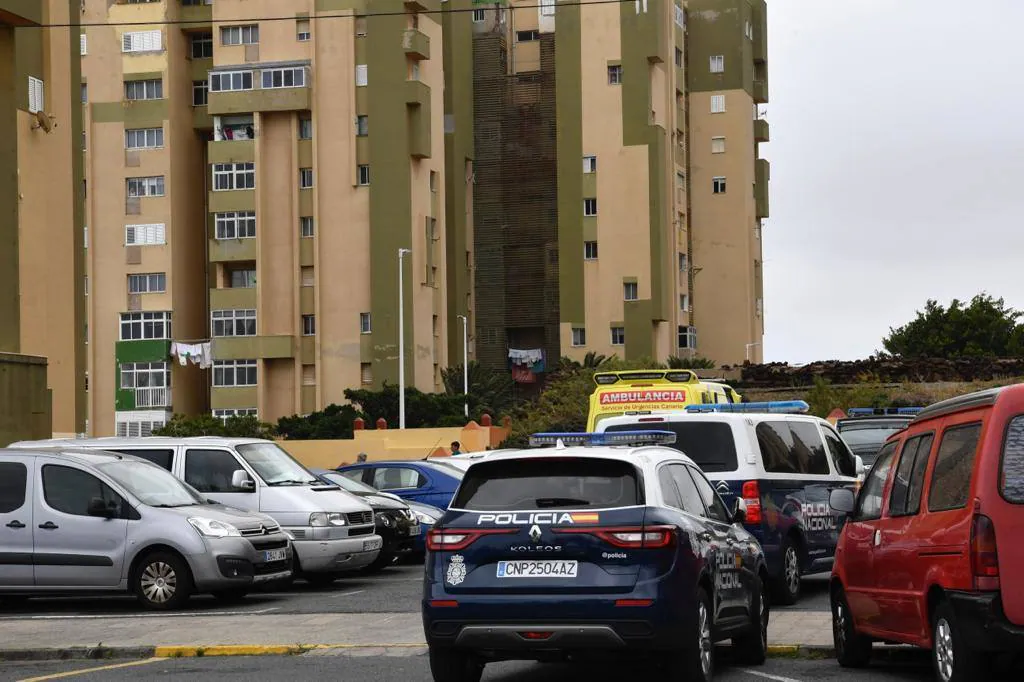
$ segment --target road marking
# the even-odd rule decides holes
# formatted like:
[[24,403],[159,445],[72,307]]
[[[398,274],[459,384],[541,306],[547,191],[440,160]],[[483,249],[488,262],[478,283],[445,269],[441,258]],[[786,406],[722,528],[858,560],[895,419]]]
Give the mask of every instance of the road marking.
[[802,682],[794,678],[774,675],[769,674],[753,670],[746,669],[741,671],[744,673],[765,679],[771,680],[774,682]]
[[23,679],[18,682],[39,682],[66,678],[98,672],[140,666],[150,664],[161,659],[156,658],[152,658],[139,661],[135,661],[124,663],[107,665],[103,666],[64,672],[54,674]]
[[38,620],[119,619],[177,618],[199,616],[224,616],[257,615],[279,610],[279,606],[264,609],[247,611],[186,612],[174,613],[113,614],[93,614],[59,615],[14,616],[0,618],[1,621]]
[[330,595],[332,599],[333,598],[337,598],[350,596],[366,592],[366,590],[357,590],[355,591],[347,592]]

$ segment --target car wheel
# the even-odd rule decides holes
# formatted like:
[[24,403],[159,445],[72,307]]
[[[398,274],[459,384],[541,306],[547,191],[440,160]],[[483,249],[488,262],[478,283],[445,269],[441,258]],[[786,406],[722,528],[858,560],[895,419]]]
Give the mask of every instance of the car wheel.
[[774,584],[776,601],[782,605],[793,605],[799,600],[802,588],[801,582],[800,549],[792,537],[787,537],[782,545],[783,565],[782,572],[775,580]]
[[434,682],[480,682],[484,668],[484,664],[480,662],[469,653],[457,650],[434,647],[429,647],[429,664]]
[[751,601],[751,620],[750,629],[747,634],[733,638],[733,649],[738,659],[745,664],[761,665],[765,663],[767,656],[767,635],[769,619],[769,604],[761,578],[756,578]]
[[837,659],[840,666],[851,668],[863,668],[869,664],[872,651],[872,641],[857,632],[853,616],[842,588],[838,586],[833,592],[831,600],[833,639]]
[[959,630],[953,609],[947,602],[941,602],[935,612],[932,625],[933,639],[932,659],[936,677],[939,682],[965,682],[985,679],[990,669],[988,662],[979,652],[969,649]]
[[698,588],[695,619],[686,641],[683,645],[667,654],[667,680],[674,682],[711,682],[714,671],[714,643],[712,639],[713,614],[710,597],[704,588]]
[[170,552],[158,551],[145,556],[136,569],[132,585],[137,598],[145,607],[155,610],[172,610],[181,607],[191,595],[194,588],[190,571],[186,563],[179,555]]
[[212,593],[215,599],[224,603],[238,603],[244,600],[247,596],[249,591],[248,588],[236,588],[236,589],[220,590]]

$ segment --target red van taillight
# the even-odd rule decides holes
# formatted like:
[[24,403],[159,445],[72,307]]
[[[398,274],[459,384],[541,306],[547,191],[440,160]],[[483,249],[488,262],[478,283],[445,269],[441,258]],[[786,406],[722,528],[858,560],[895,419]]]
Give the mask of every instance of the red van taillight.
[[746,504],[746,523],[751,524],[760,524],[762,520],[761,506],[759,486],[757,481],[748,481],[743,484],[742,489],[742,497]]
[[452,528],[453,529],[431,529],[427,536],[427,548],[432,551],[461,551],[481,537],[488,535],[516,534],[519,529],[488,529],[484,530]]
[[992,591],[999,589],[999,572],[996,536],[994,524],[990,518],[981,514],[975,514],[973,518],[970,550],[971,562],[975,590]]
[[593,535],[618,548],[639,549],[655,549],[669,547],[674,543],[676,528],[669,526],[650,526],[646,527],[624,527],[590,528],[581,527],[557,528],[551,530],[557,534],[582,534]]

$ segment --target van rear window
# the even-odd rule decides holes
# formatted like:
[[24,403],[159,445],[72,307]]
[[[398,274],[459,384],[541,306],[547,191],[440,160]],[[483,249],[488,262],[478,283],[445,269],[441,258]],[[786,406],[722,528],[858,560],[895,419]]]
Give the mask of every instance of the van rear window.
[[686,455],[704,471],[708,473],[735,471],[738,467],[736,447],[731,427],[728,423],[703,421],[665,422],[642,422],[609,426],[606,431],[668,430],[676,433],[676,442],[670,446]]
[[1000,479],[1000,487],[1002,495],[1007,501],[1017,504],[1024,504],[1024,416],[1018,416],[1011,421],[1007,430],[1003,451],[1003,456]]
[[521,510],[611,508],[642,504],[643,497],[635,465],[623,461],[589,458],[554,459],[549,456],[541,456],[534,459],[520,459],[504,461],[483,461],[473,465],[467,472],[451,508],[475,511],[514,511]]
[[757,424],[755,431],[763,458],[765,471],[774,473],[829,475],[830,471],[824,445],[816,425],[810,422],[792,421],[764,421]]

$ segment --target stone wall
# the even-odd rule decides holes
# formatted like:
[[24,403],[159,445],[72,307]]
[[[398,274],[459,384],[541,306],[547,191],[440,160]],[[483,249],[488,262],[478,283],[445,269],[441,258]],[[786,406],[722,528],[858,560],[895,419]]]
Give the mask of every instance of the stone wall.
[[867,382],[880,383],[921,383],[994,381],[1016,377],[1024,377],[1024,358],[965,358],[952,360],[938,359],[871,359],[855,361],[823,361],[800,366],[791,366],[785,363],[776,363],[723,368],[720,374],[740,388],[775,388],[812,385],[816,378],[822,378],[833,384],[843,385]]

